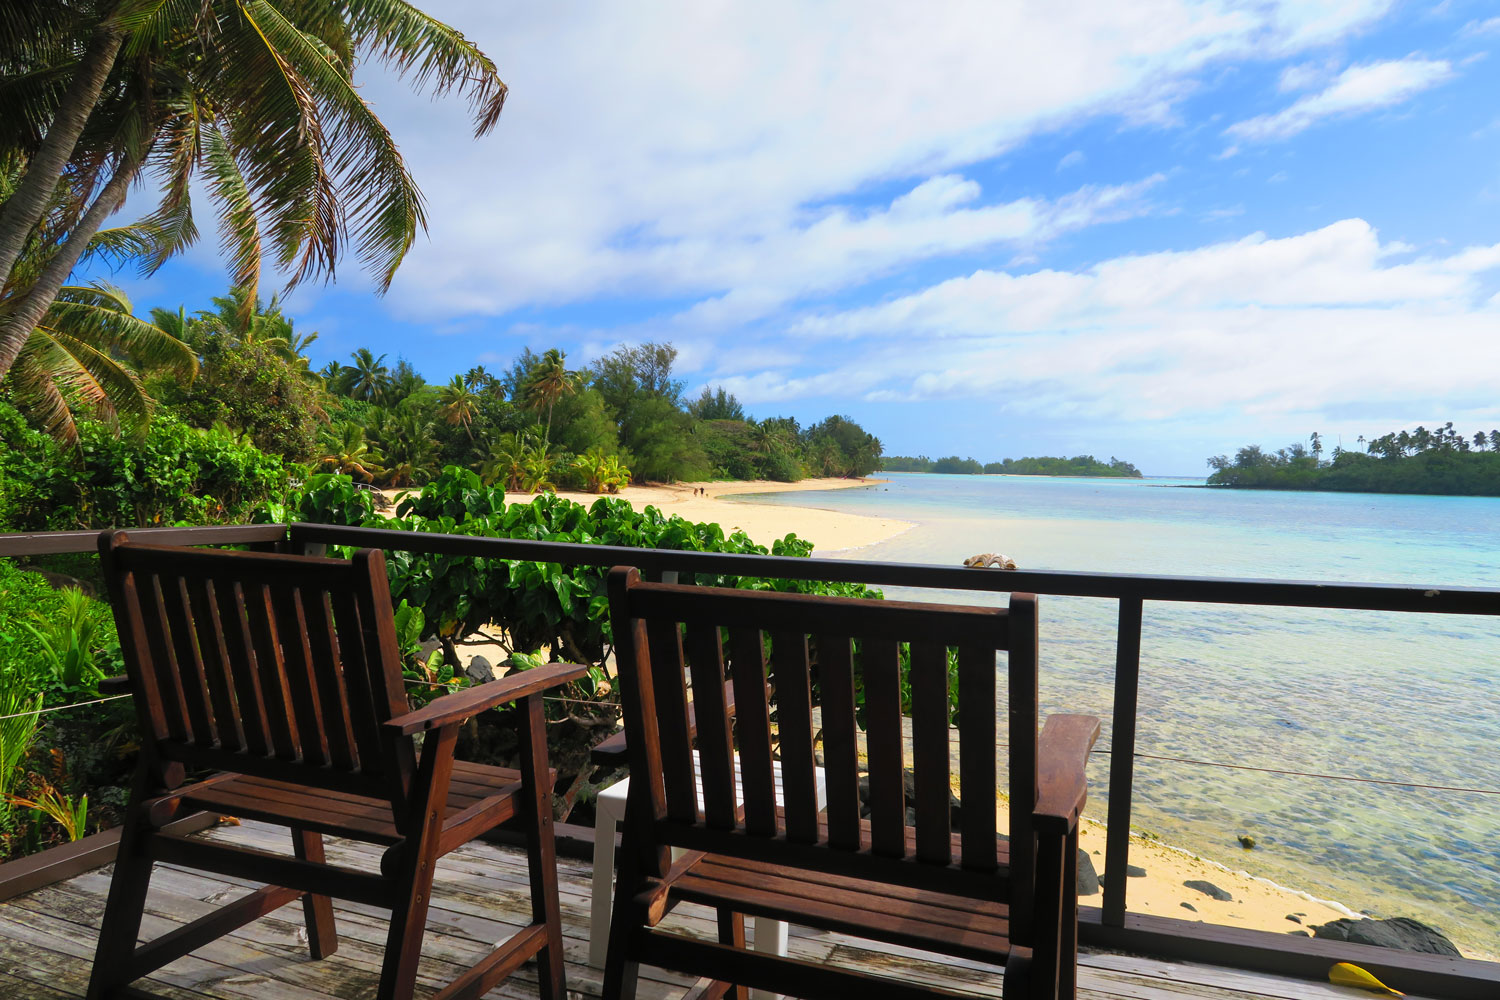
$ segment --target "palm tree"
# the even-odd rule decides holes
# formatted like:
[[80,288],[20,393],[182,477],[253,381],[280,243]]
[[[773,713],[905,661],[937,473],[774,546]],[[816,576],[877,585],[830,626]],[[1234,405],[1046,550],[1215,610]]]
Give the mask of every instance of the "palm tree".
[[544,450],[550,443],[550,429],[553,407],[558,400],[577,391],[581,378],[577,373],[568,371],[565,366],[565,353],[555,348],[546,351],[529,372],[523,391],[524,405],[531,409],[538,410],[545,407],[547,415],[543,441]]
[[593,493],[607,492],[615,493],[623,486],[630,482],[630,471],[621,464],[618,456],[606,454],[601,448],[596,447],[576,457],[573,463],[574,467],[585,479],[585,491]]
[[368,348],[360,348],[351,355],[352,365],[344,366],[341,372],[341,378],[345,392],[351,398],[380,403],[390,387],[390,371],[383,363],[386,355],[375,356]]
[[64,286],[23,346],[9,375],[16,404],[36,418],[57,441],[72,447],[78,439],[72,404],[80,405],[111,422],[119,422],[143,431],[156,405],[139,380],[139,371],[166,368],[190,378],[197,373],[197,357],[187,344],[157,326],[136,318],[125,292],[108,285]]
[[532,443],[531,435],[507,433],[491,443],[490,454],[480,465],[481,478],[488,485],[499,483],[504,491],[519,491],[526,474],[525,465]]
[[483,392],[495,390],[499,385],[499,380],[482,365],[472,366],[463,376],[463,382],[469,389],[475,392]]
[[[161,177],[161,202],[138,226],[137,239],[153,246],[148,271],[197,239],[190,201],[195,180],[219,205],[220,231],[236,285],[255,292],[264,255],[297,281],[332,276],[344,247],[352,245],[383,291],[425,221],[421,196],[390,134],[353,84],[358,57],[372,57],[436,93],[457,92],[468,96],[479,135],[497,123],[507,90],[491,60],[455,29],[398,0],[209,0],[131,3],[84,0],[66,4],[31,1],[9,5],[0,22],[0,55],[8,79],[25,81],[0,102],[0,132],[18,177],[0,212],[0,293],[10,306],[0,318],[0,377],[4,376],[102,225],[120,207],[130,186],[143,176]],[[13,280],[26,247],[39,241],[54,248],[44,266],[24,283]]]
[[471,425],[478,412],[479,397],[469,387],[462,376],[454,375],[450,381],[439,388],[439,412],[449,424],[461,425],[471,440],[473,439]]
[[356,422],[342,421],[325,430],[321,444],[323,452],[316,460],[320,467],[331,467],[333,471],[357,477],[366,482],[372,481],[377,473],[383,472],[382,455],[366,440],[364,428]]

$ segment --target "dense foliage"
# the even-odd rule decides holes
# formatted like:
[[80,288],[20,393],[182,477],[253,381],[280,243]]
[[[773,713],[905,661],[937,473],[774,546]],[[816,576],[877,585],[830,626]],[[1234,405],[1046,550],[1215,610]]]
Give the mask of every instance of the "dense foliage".
[[1081,455],[1070,458],[1056,457],[1028,457],[981,464],[973,458],[963,458],[955,455],[935,460],[922,456],[890,456],[882,459],[881,470],[893,472],[925,472],[955,474],[990,474],[1088,477],[1139,478],[1143,475],[1132,463],[1113,457],[1106,463],[1098,460],[1091,455]]
[[1254,444],[1240,449],[1232,460],[1222,455],[1207,460],[1213,471],[1208,480],[1209,485],[1245,488],[1362,492],[1500,496],[1500,430],[1475,433],[1471,439],[1453,431],[1451,421],[1433,432],[1420,425],[1413,433],[1404,430],[1359,443],[1366,446],[1364,453],[1335,447],[1325,460],[1321,435],[1312,434],[1309,447],[1299,442],[1271,453]]
[[255,507],[285,494],[288,477],[285,464],[224,429],[196,429],[169,415],[158,415],[143,437],[121,437],[99,422],[80,422],[77,450],[64,450],[46,435],[31,428],[14,408],[0,401],[0,529],[26,531],[79,529],[189,522],[194,524],[243,523]]

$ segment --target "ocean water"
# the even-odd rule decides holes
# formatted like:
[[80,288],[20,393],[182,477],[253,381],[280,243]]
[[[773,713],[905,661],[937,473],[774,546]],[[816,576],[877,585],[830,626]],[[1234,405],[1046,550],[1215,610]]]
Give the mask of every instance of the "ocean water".
[[[1137,748],[1141,753],[1219,763],[1487,790],[1491,795],[1278,775],[1214,766],[1137,759],[1132,826],[1215,860],[1375,916],[1411,916],[1442,929],[1467,952],[1500,953],[1500,618],[1148,603],[1144,611]],[[890,482],[864,489],[762,495],[754,500],[900,518],[916,523],[906,534],[838,556],[950,565],[978,552],[1003,552],[1022,568],[1455,586],[1500,586],[1500,498],[1210,490],[1184,479],[1111,480],[889,474]],[[1041,597],[1042,709],[1092,713],[1106,720],[1100,747],[1109,745],[1116,609],[1114,601],[1048,596]],[[1097,754],[1090,768],[1090,815],[1105,817],[1109,757]],[[1258,847],[1246,852],[1236,841],[1241,833],[1255,837]]]

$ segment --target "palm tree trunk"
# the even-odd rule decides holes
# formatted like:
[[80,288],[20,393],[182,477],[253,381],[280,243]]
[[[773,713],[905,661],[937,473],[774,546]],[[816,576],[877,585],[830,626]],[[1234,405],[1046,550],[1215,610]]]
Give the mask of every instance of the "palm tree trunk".
[[97,101],[123,41],[123,33],[106,18],[96,29],[41,144],[16,189],[0,210],[0,288],[4,287],[31,233],[42,218]]
[[32,287],[26,292],[0,325],[0,380],[5,377],[27,339],[50,307],[87,246],[104,222],[123,202],[127,189],[138,172],[140,160],[121,164]]

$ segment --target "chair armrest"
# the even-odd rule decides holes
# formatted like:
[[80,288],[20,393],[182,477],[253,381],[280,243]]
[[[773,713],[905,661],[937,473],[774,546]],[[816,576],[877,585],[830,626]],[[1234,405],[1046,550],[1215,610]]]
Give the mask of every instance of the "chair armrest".
[[[590,760],[594,765],[623,766],[627,757],[628,745],[624,729],[597,743],[590,751]],[[732,682],[725,682],[724,693],[727,717],[733,718],[735,714],[735,706]],[[688,734],[690,740],[696,737],[696,717],[693,702],[688,703]]]
[[1091,715],[1049,715],[1043,727],[1038,746],[1038,793],[1034,814],[1037,831],[1066,833],[1075,826],[1087,797],[1086,768],[1089,754],[1100,733],[1100,721]]
[[551,688],[586,676],[589,668],[585,665],[552,663],[547,665],[462,690],[437,698],[422,708],[387,721],[385,725],[404,737],[460,722],[490,708],[534,695]]
[[101,697],[106,697],[115,695],[131,693],[130,680],[128,676],[120,675],[101,679],[98,684],[98,690]]

